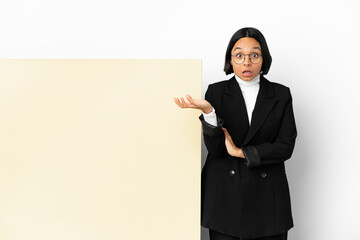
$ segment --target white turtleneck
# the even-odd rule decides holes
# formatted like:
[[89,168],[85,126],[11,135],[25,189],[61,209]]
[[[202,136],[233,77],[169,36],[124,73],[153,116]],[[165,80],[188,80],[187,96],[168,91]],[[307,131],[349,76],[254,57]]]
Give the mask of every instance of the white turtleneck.
[[[256,100],[260,85],[260,74],[259,74],[251,80],[249,81],[245,81],[240,78],[236,75],[235,76],[236,79],[240,87],[245,103],[247,112],[249,119],[249,126],[251,122],[252,112],[255,106]],[[202,114],[203,114],[205,121],[214,126],[217,126],[217,120],[214,107],[213,106],[212,112],[211,112],[207,114],[203,112]]]

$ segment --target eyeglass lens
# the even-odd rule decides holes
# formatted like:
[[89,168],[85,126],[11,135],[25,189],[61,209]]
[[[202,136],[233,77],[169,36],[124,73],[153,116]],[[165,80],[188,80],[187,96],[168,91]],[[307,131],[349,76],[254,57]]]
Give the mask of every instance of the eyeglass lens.
[[240,53],[234,53],[233,56],[235,63],[237,63],[239,64],[244,62],[246,55],[250,57],[249,58],[250,62],[256,64],[254,63],[259,63],[261,59],[261,55],[257,53],[245,54],[243,54],[239,52]]

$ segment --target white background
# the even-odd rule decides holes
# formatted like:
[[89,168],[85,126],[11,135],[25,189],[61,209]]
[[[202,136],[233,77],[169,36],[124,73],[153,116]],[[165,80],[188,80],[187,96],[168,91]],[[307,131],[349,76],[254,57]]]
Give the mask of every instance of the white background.
[[[61,1],[45,0],[30,1],[22,0],[0,0],[0,58],[194,58],[203,60],[203,96],[209,83],[227,79],[233,75],[225,76],[223,70],[225,51],[229,40],[234,32],[240,28],[249,26],[258,28],[265,36],[273,58],[272,66],[267,77],[271,81],[278,82],[290,87],[293,97],[294,110],[298,131],[298,137],[293,156],[286,164],[291,194],[295,227],[289,231],[289,240],[300,240],[339,239],[356,240],[360,239],[359,221],[360,217],[360,173],[359,152],[360,120],[359,107],[360,103],[358,70],[360,49],[360,29],[356,24],[360,22],[358,1],[222,1],[167,1],[163,0],[151,1],[83,1],[65,0]],[[202,237],[207,240],[207,230]],[[207,155],[204,148],[203,159]]]

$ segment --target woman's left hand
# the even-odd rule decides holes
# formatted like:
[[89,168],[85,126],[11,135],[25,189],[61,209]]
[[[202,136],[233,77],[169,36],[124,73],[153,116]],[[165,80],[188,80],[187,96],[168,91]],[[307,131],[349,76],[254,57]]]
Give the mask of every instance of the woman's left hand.
[[223,131],[225,135],[225,143],[227,150],[228,153],[232,156],[237,157],[244,158],[244,156],[242,151],[243,150],[237,147],[236,146],[233,141],[232,138],[228,132],[226,128],[222,128]]

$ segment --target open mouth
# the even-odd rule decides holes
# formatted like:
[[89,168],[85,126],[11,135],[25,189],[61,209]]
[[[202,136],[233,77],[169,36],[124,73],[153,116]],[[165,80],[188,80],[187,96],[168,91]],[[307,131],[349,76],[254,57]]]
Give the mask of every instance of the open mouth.
[[241,73],[245,76],[251,76],[252,74],[252,72],[248,70],[245,70]]

